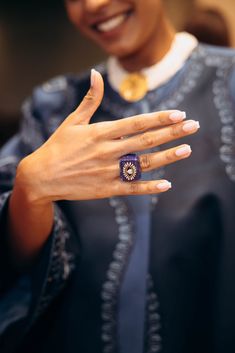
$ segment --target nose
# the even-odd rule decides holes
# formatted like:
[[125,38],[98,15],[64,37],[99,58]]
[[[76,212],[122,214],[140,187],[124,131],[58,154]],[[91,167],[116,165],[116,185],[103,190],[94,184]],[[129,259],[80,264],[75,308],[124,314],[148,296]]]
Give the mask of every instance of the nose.
[[101,9],[109,4],[112,0],[84,0],[84,6],[86,10],[86,11],[91,12],[95,12]]

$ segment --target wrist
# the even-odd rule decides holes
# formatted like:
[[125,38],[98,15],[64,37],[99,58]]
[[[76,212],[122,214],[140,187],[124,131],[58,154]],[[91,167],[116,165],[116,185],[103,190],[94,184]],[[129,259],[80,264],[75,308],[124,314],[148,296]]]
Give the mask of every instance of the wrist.
[[52,201],[47,193],[46,188],[47,183],[46,180],[43,180],[43,175],[45,175],[45,170],[43,174],[41,171],[41,165],[38,159],[32,154],[19,161],[20,162],[17,168],[15,181],[14,185],[13,194],[18,194],[26,202],[30,204],[39,205],[43,205],[41,206],[47,205],[52,203]]

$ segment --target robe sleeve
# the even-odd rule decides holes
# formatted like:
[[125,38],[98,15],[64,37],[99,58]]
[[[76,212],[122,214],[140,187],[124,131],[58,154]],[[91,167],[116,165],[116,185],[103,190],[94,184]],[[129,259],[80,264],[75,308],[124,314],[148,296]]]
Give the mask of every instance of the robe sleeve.
[[[0,349],[1,353],[10,351],[16,346],[33,323],[43,313],[58,294],[65,286],[74,268],[79,251],[76,246],[75,235],[67,218],[59,204],[54,204],[54,222],[53,229],[36,263],[27,273],[17,272],[11,265],[7,251],[7,237],[6,224],[9,198],[12,191],[17,165],[22,158],[36,149],[45,141],[50,134],[48,127],[56,128],[55,119],[57,126],[68,114],[72,95],[68,95],[69,87],[66,79],[60,78],[59,83],[57,81],[50,85],[49,91],[42,88],[36,89],[32,98],[25,103],[23,110],[23,120],[20,132],[5,145],[0,152]],[[66,100],[68,112],[64,110]],[[48,125],[45,124],[45,119],[48,119]],[[62,104],[64,109],[59,109]],[[62,110],[63,116],[59,115]]]

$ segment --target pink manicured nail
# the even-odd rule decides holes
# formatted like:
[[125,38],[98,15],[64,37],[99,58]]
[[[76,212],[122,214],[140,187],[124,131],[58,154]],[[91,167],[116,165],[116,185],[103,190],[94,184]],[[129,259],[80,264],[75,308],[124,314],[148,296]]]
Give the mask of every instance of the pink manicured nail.
[[186,113],[183,111],[175,111],[171,113],[170,112],[169,119],[172,120],[174,122],[176,122],[184,120],[186,117]]
[[161,182],[157,184],[157,188],[162,191],[170,189],[172,186],[170,182],[166,180],[165,181],[161,181]]
[[92,87],[95,85],[96,77],[96,70],[95,69],[91,69],[90,84],[91,88]]
[[200,129],[200,125],[198,121],[190,120],[186,122],[185,123],[182,128],[184,132],[190,132],[198,129],[199,127]]
[[177,150],[176,148],[175,155],[179,157],[187,155],[191,153],[191,151],[192,151],[190,146],[188,145],[184,145],[186,146],[179,147]]

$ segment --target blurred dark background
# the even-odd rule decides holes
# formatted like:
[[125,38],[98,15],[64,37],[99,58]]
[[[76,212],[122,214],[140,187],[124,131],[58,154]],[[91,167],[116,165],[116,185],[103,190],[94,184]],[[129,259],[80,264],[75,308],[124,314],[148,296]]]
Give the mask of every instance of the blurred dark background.
[[[106,57],[102,51],[82,37],[73,27],[69,22],[66,16],[64,9],[63,0],[0,0],[0,146],[11,135],[17,130],[20,117],[20,108],[24,99],[31,94],[32,88],[54,76],[68,72],[77,72],[91,67],[96,63],[103,60]],[[235,0],[224,0],[222,4],[220,0],[164,0],[170,15],[177,29],[181,29],[186,18],[190,19],[195,3],[199,1],[206,4],[222,6],[233,19],[232,23],[235,23]]]
[[66,16],[64,9],[63,1],[59,0],[22,0],[1,0],[0,3],[0,145],[18,128],[20,116],[20,108],[23,100],[30,94],[33,87],[56,75],[67,72],[77,72],[90,67],[96,62],[103,60],[105,56],[99,49],[84,39],[73,27],[69,22]]

